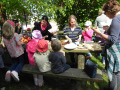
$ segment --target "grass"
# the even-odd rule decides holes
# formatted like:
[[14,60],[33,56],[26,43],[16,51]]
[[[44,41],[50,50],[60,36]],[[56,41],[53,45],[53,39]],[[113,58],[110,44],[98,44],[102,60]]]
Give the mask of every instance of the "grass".
[[[18,83],[14,82],[14,80],[11,80],[13,81],[9,83],[4,81],[4,77],[3,76],[5,75],[2,75],[2,83],[0,79],[0,88],[2,87],[6,87],[6,89],[4,90],[76,90],[74,85],[76,85],[76,81],[72,80],[65,80],[61,78],[60,78],[44,77],[45,85],[40,88],[35,86],[34,83],[32,75],[28,74],[30,75],[26,74],[21,74],[20,76],[20,80],[22,80]],[[103,89],[107,84],[108,86],[108,77],[106,73],[104,73],[102,74],[104,82],[102,83],[95,83],[87,81],[87,84],[83,83],[80,80],[79,83],[81,83],[77,85],[80,86],[81,84],[81,89],[79,90],[103,90]],[[94,54],[93,55],[91,58],[88,58],[94,62],[94,63],[98,64],[98,69],[102,70],[103,68],[104,70],[105,64],[104,66],[101,62],[102,57],[100,55],[99,57]]]

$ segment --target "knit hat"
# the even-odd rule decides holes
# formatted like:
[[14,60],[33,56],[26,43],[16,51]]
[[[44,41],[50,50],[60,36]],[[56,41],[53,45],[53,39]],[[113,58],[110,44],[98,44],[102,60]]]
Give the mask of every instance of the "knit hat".
[[42,35],[40,31],[38,30],[34,30],[32,33],[32,39],[42,39]]
[[40,52],[46,52],[48,49],[48,42],[46,40],[42,39],[41,39],[38,41],[37,48],[36,50]]
[[92,23],[91,21],[86,21],[85,24],[85,26],[89,26],[93,24]]
[[12,21],[8,20],[6,21],[8,22],[13,26],[16,24]]

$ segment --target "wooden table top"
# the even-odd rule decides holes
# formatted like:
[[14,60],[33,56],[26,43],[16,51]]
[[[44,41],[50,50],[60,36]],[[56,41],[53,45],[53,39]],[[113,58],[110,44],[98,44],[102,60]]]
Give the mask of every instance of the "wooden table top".
[[[83,53],[96,52],[101,52],[102,50],[101,45],[97,43],[82,43],[78,45],[77,48],[73,49],[65,49],[63,44],[62,46],[62,50],[66,52],[70,52],[79,53]],[[51,47],[49,49],[51,52]]]

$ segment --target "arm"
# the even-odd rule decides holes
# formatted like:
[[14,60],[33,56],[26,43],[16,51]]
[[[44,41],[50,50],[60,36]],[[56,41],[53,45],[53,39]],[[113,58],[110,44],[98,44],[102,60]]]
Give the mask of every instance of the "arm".
[[69,42],[70,43],[72,43],[72,41],[66,34],[65,37]]
[[98,28],[93,28],[93,31],[101,36],[105,39],[108,39],[108,35],[104,34],[105,33],[102,34],[99,30]]
[[82,41],[81,40],[82,35],[79,35],[79,37],[77,41],[78,42]]

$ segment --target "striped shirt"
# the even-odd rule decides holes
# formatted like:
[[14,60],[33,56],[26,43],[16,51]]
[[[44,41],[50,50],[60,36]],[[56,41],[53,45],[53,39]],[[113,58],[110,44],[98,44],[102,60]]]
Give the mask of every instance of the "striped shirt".
[[79,35],[82,35],[82,28],[81,30],[80,25],[77,25],[74,30],[75,31],[71,31],[71,27],[68,26],[70,25],[66,25],[64,28],[64,35],[66,35],[73,41],[71,42],[76,42],[77,39],[78,41]]

